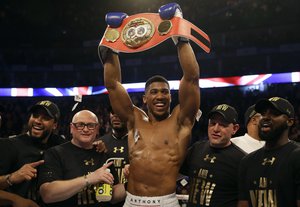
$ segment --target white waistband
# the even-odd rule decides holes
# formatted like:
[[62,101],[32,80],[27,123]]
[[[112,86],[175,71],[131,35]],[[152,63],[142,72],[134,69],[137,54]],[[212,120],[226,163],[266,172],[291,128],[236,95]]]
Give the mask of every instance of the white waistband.
[[133,195],[128,192],[126,192],[127,194],[126,200],[124,206],[125,207],[180,207],[175,193],[163,196],[150,197],[144,196],[137,196]]

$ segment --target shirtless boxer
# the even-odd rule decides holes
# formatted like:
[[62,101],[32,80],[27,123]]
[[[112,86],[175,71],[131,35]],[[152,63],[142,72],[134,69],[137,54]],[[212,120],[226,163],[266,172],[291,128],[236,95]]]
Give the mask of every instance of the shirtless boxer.
[[[145,91],[143,98],[143,102],[147,107],[147,114],[140,108],[134,106],[127,92],[120,82],[121,78],[121,70],[118,55],[110,50],[105,55],[106,59],[101,58],[104,65],[104,79],[105,85],[109,92],[109,96],[112,107],[115,113],[123,120],[127,122],[130,170],[130,174],[128,179],[127,198],[124,206],[146,206],[179,207],[178,201],[175,194],[176,186],[176,180],[180,166],[185,156],[186,150],[190,140],[192,128],[194,124],[196,114],[200,104],[199,75],[199,67],[192,49],[188,41],[179,38],[177,46],[178,54],[183,73],[179,89],[179,103],[170,114],[170,107],[171,99],[170,88],[167,80],[160,76],[153,76],[146,82]],[[178,5],[168,4],[166,9],[180,9]]]

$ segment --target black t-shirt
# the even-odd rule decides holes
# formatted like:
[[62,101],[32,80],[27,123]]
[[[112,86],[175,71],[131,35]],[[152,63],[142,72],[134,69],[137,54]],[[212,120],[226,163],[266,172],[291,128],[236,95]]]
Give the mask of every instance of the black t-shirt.
[[[100,138],[105,144],[108,150],[107,154],[109,159],[114,161],[114,166],[118,175],[120,183],[125,183],[128,181],[127,180],[124,175],[124,165],[129,164],[128,153],[128,137],[127,135],[121,138],[116,138],[110,133],[109,133]],[[111,205],[113,207],[122,207],[124,203],[124,201],[119,203]]]
[[[21,168],[25,164],[35,162],[42,159],[43,154],[46,149],[65,142],[63,138],[58,135],[52,134],[49,138],[46,144],[41,143],[39,138],[30,137],[28,134],[22,134],[13,138],[9,138],[1,139],[0,144],[0,174],[3,175],[7,174],[12,173]],[[6,189],[11,192],[19,195],[26,198],[29,198],[36,201],[38,200],[39,196],[37,189],[37,179],[31,179],[33,180],[23,182],[19,184],[16,184]]]
[[129,164],[128,153],[128,136],[123,137],[122,139],[118,139],[112,136],[112,134],[110,133],[100,138],[105,144],[108,150],[107,154],[109,159],[114,161],[114,166],[118,173],[120,183],[124,183],[127,181],[126,180],[123,173],[123,169],[126,164]]
[[239,174],[239,200],[247,200],[249,204],[249,207],[264,207],[268,206],[287,207],[296,207],[297,200],[300,200],[300,148],[295,142],[290,142],[285,145],[273,150],[268,150],[264,147],[246,156],[241,162]]
[[[39,186],[46,182],[51,182],[57,180],[67,180],[82,176],[94,171],[104,165],[108,157],[103,153],[99,153],[94,149],[86,149],[80,148],[74,145],[70,142],[58,146],[54,147],[46,151],[44,158],[45,164],[40,168],[39,181]],[[100,203],[96,200],[95,193],[95,186],[91,186],[84,189],[70,198],[64,201],[50,204],[43,204],[44,206],[67,207],[81,206],[98,207],[109,206],[109,203]],[[112,167],[111,171],[115,179],[115,183],[119,183],[118,178]]]
[[190,177],[190,188],[188,206],[193,207],[211,206],[216,207],[236,207],[238,198],[238,167],[241,160],[246,154],[239,148],[233,144],[230,145],[224,148],[214,148],[210,146],[208,141],[201,141],[196,143],[189,149],[185,160],[181,168],[181,173]]

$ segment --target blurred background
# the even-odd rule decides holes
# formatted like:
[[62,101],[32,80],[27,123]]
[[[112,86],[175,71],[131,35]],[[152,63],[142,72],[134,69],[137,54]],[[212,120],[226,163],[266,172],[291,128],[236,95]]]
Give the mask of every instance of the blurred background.
[[[15,87],[53,87],[94,86],[103,85],[103,70],[97,54],[97,46],[104,33],[106,25],[104,18],[106,13],[113,11],[125,12],[129,15],[140,13],[157,13],[160,6],[174,1],[159,0],[115,0],[103,1],[87,0],[83,1],[77,0],[28,0],[24,1],[8,0],[1,0],[0,8],[0,87],[4,88]],[[201,78],[240,76],[245,75],[290,72],[300,71],[300,0],[294,0],[184,0],[177,0],[183,11],[184,18],[195,24],[209,35],[212,43],[212,50],[210,54],[206,54],[195,44],[191,42],[201,69]],[[247,89],[240,87],[201,89],[202,95],[201,108],[204,113],[203,118],[195,126],[194,134],[195,140],[205,138],[206,126],[205,114],[216,104],[227,103],[232,105],[238,109],[242,126],[243,114],[246,108],[262,97],[281,96],[290,100],[294,105],[299,118],[300,89],[299,82],[288,84],[273,84],[264,86],[264,90],[255,88]],[[179,80],[182,74],[177,57],[176,49],[172,41],[168,40],[156,47],[141,53],[127,54],[120,54],[122,69],[123,83],[144,82],[152,75],[157,74],[163,75],[170,80]],[[0,97],[0,101],[3,123],[0,136],[5,137],[26,130],[27,110],[30,105],[41,99],[50,99],[46,97]],[[84,97],[78,109],[88,108],[97,112],[102,121],[102,133],[106,133],[109,129],[107,122],[107,109],[109,103],[106,95]],[[62,109],[62,116],[60,133],[68,135],[68,125],[71,114],[71,109],[74,104],[73,97],[52,98]],[[135,92],[132,96],[135,104],[141,105],[141,94]],[[299,123],[295,132],[295,137],[299,136]],[[240,134],[245,133],[242,127]]]

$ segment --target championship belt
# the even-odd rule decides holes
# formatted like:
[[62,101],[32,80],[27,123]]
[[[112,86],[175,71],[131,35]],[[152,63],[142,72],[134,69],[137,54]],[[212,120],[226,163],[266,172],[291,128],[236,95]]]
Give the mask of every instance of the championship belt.
[[182,18],[174,16],[171,20],[162,20],[158,13],[140,13],[138,14],[132,15],[125,18],[120,26],[116,28],[108,26],[99,44],[99,47],[104,46],[116,51],[127,53],[134,53],[144,51],[156,46],[169,38],[173,37],[183,37],[191,40],[201,47],[205,52],[209,53],[211,48],[210,39],[207,34],[190,22]]

